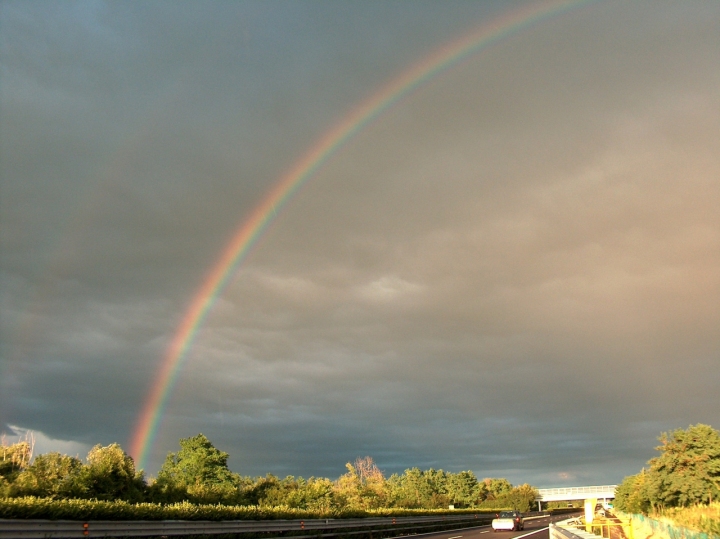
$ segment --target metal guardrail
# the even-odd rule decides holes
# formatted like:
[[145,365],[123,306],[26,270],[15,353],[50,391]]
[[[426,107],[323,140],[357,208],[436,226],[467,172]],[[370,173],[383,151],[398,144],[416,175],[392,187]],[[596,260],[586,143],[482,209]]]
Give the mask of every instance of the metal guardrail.
[[596,535],[580,529],[576,527],[581,520],[577,518],[573,518],[558,522],[549,524],[549,535],[550,539],[599,539]]
[[600,518],[587,525],[583,517],[578,517],[555,523],[550,525],[550,535],[551,539],[597,539],[601,538],[610,539],[633,539],[634,537],[632,526],[626,519],[622,519],[615,517],[607,518]]
[[[411,528],[436,527],[445,524],[464,524],[464,527],[491,522],[493,515],[481,514],[464,514],[462,515],[444,515],[421,517],[378,517],[351,519],[316,519],[298,520],[234,521],[86,521],[54,520],[16,520],[0,519],[0,539],[22,538],[26,539],[104,537],[143,537],[228,534],[263,532],[296,532],[295,537],[301,537],[304,531],[325,531],[359,529],[360,531],[343,532],[342,535],[377,532],[389,530],[399,531]],[[327,537],[337,535],[337,533],[306,533],[311,537]]]

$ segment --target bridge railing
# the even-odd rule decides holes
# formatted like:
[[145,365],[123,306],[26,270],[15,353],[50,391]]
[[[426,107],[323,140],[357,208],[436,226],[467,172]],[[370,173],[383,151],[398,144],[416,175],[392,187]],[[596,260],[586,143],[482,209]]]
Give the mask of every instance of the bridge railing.
[[618,485],[604,485],[602,486],[594,486],[572,487],[563,487],[543,489],[538,489],[538,492],[542,494],[555,494],[576,493],[581,494],[610,491],[614,492]]
[[574,499],[593,498],[613,498],[617,485],[603,485],[599,486],[565,487],[550,488],[546,489],[538,489],[538,501],[554,501]]

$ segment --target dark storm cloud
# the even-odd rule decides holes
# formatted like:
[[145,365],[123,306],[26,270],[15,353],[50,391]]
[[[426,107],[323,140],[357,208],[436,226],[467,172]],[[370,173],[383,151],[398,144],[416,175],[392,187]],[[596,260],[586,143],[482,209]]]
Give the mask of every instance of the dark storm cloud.
[[[203,432],[231,456],[231,466],[241,472],[337,476],[354,457],[371,454],[387,473],[415,466],[473,471],[542,485],[616,482],[649,459],[658,432],[718,417],[720,322],[719,128],[718,75],[720,11],[707,3],[598,3],[533,26],[438,76],[362,130],[324,166],[281,213],[215,303],[194,342],[170,400],[149,467],[152,473],[179,438]],[[0,419],[8,429],[39,430],[46,446],[79,448],[128,439],[160,360],[192,295],[238,225],[284,171],[353,106],[403,69],[507,7],[492,3],[259,3],[145,4],[119,3],[31,4],[8,2],[0,9],[1,98],[2,392]]]

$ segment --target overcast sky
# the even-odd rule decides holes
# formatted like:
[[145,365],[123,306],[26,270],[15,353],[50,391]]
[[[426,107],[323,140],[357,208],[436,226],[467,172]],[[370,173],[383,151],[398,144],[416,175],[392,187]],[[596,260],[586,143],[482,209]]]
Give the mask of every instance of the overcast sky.
[[[700,422],[720,426],[720,1],[590,2],[503,38],[436,76],[367,125],[320,169],[285,207],[225,288],[197,333],[170,399],[146,468],[152,476],[179,439],[202,432],[230,456],[230,467],[243,475],[340,476],[346,462],[369,454],[387,474],[411,467],[463,470],[541,487],[616,483],[645,465],[661,432]],[[41,450],[83,454],[95,443],[128,445],[164,353],[195,293],[237,229],[290,167],[363,100],[443,46],[518,7],[519,1],[32,2],[3,0],[0,4],[0,429],[8,435],[34,430]]]

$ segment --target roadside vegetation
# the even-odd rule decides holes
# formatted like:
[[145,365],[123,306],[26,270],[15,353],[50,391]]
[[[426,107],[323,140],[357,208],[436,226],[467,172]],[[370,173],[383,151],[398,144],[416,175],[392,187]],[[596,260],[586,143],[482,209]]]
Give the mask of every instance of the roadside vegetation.
[[[353,518],[388,516],[398,517],[405,516],[420,516],[449,513],[448,509],[414,509],[388,508],[368,510],[336,509],[327,511],[321,510],[307,510],[282,506],[277,507],[239,506],[216,504],[196,504],[189,502],[181,502],[172,504],[150,503],[130,503],[122,500],[108,501],[77,499],[58,500],[49,498],[21,497],[0,499],[0,518],[11,519],[31,518],[44,519],[89,520],[251,520]],[[461,513],[480,514],[493,511],[472,509],[453,510],[453,514]]]
[[646,467],[637,474],[626,477],[616,491],[615,507],[619,510],[628,513],[642,514],[702,532],[720,535],[720,467],[720,432],[707,425],[697,424],[685,430],[681,429],[661,434],[657,449],[661,455],[649,460]]
[[514,486],[501,477],[478,480],[472,471],[453,473],[440,470],[411,468],[387,478],[370,457],[360,458],[346,465],[346,472],[337,479],[265,476],[252,478],[239,475],[228,468],[228,454],[215,448],[208,438],[201,434],[180,440],[180,450],[168,455],[156,478],[147,479],[142,470],[136,470],[133,459],[117,444],[93,447],[84,462],[78,458],[58,453],[49,453],[33,457],[31,439],[0,446],[0,518],[93,518],[116,519],[235,519],[348,517],[386,514],[395,516],[446,511],[451,504],[458,510],[491,511],[498,509],[530,510],[538,491],[528,484]]
[[720,503],[714,502],[706,506],[701,504],[689,507],[679,507],[664,509],[659,511],[657,516],[661,520],[683,527],[720,537]]

